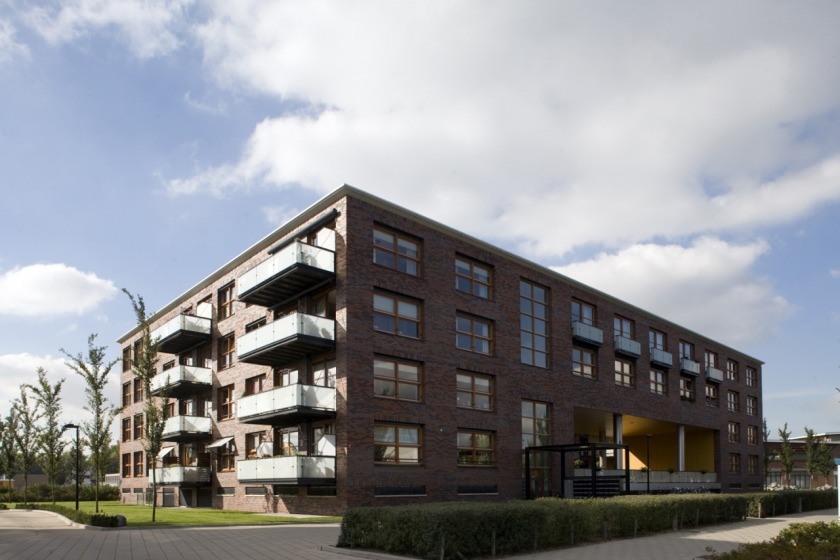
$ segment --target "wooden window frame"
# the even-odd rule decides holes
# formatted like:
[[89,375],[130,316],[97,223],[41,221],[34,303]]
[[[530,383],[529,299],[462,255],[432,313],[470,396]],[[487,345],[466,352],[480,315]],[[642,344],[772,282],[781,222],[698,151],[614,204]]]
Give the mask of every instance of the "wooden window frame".
[[144,425],[144,415],[141,413],[133,415],[133,430],[132,432],[133,440],[137,440],[142,439],[143,435]]
[[122,453],[122,471],[121,473],[123,478],[132,478],[132,468],[133,464],[132,459],[132,453]]
[[219,288],[217,292],[217,316],[219,321],[229,318],[234,315],[234,300],[235,302],[234,294],[235,282],[231,282]]
[[[597,352],[591,349],[578,346],[572,346],[572,373],[576,376],[589,379],[597,379],[598,375],[598,361]],[[591,361],[587,363],[584,359],[585,356],[591,357]],[[587,374],[587,369],[590,372]]]
[[[490,412],[494,411],[495,401],[495,380],[494,376],[460,370],[456,372],[456,406],[459,408]],[[489,391],[479,390],[476,385],[476,379],[483,379],[488,381]],[[478,397],[487,398],[488,407],[484,407],[478,406]],[[467,397],[462,400],[462,396]]]
[[631,340],[635,338],[635,321],[619,315],[614,315],[614,335],[623,337]]
[[650,393],[658,395],[668,395],[668,378],[667,371],[655,369],[651,369],[649,378],[650,382]]
[[667,335],[665,332],[655,329],[651,328],[649,331],[649,345],[650,349],[657,349],[662,351],[666,350],[668,341],[667,340]]
[[520,363],[545,369],[549,367],[550,340],[549,325],[549,303],[550,295],[549,288],[540,284],[524,279],[520,279],[519,299],[520,303]]
[[726,368],[726,379],[733,382],[737,383],[739,380],[739,363],[735,360],[727,359]]
[[228,420],[235,418],[235,404],[234,385],[232,384],[231,384],[218,388],[217,399],[217,420],[221,421]]
[[122,406],[126,407],[132,404],[132,383],[133,382],[129,381],[122,384]]
[[[423,310],[421,302],[415,299],[384,292],[376,291],[373,298],[373,327],[375,331],[415,339],[422,339]],[[412,317],[403,313],[400,309],[402,305],[415,307],[416,317]],[[380,304],[389,300],[391,309],[386,311]],[[390,327],[385,328],[387,323],[392,323]],[[416,334],[412,333],[416,330]]]
[[717,353],[709,350],[704,351],[704,364],[706,368],[712,367],[718,369],[719,358]]
[[[423,396],[422,386],[423,382],[423,365],[417,362],[382,356],[375,356],[373,362],[374,384],[374,397],[415,402],[422,402]],[[409,391],[412,387],[416,392],[416,398],[404,396],[401,389],[405,386]],[[389,394],[377,388],[387,384],[393,384],[393,392]],[[411,380],[411,368],[416,368],[416,379]],[[384,375],[386,369],[394,375]]]
[[680,376],[680,395],[681,399],[691,401],[696,401],[696,384],[694,380],[690,378]]
[[751,396],[746,396],[746,412],[748,416],[758,416],[758,401],[757,397]]
[[217,344],[218,349],[217,368],[219,371],[230,368],[234,365],[235,361],[236,346],[234,333],[230,333],[219,338]]
[[142,379],[137,376],[133,381],[133,394],[134,392],[133,401],[134,403],[138,403],[144,401],[144,387]]
[[220,448],[218,466],[217,470],[220,472],[230,472],[236,470],[236,457],[237,455],[234,441],[232,440],[225,444]]
[[492,282],[493,278],[492,269],[490,266],[470,258],[459,255],[455,256],[455,287],[457,291],[470,294],[476,297],[489,300],[492,299]]
[[621,387],[634,388],[635,386],[636,377],[635,368],[635,363],[632,361],[619,358],[614,358],[614,384]]
[[747,428],[747,445],[759,445],[759,431],[758,426],[748,425]]
[[[415,466],[423,464],[423,430],[422,426],[379,422],[374,422],[374,463],[378,465],[408,465]],[[417,459],[410,458],[402,459],[399,452],[404,449],[416,449]],[[388,429],[394,429],[394,434],[393,441],[376,438],[382,434],[382,430]],[[416,443],[411,441],[403,441],[401,436],[403,431],[408,432],[416,431]],[[393,447],[393,452],[392,459],[384,459],[386,453],[379,450],[386,450]]]
[[126,372],[130,371],[132,366],[131,355],[131,346],[129,345],[122,349],[122,371]]
[[264,392],[267,387],[267,377],[265,373],[250,377],[245,380],[245,396],[255,395]]
[[133,465],[133,477],[140,477],[144,476],[144,468],[145,464],[143,458],[143,451],[135,451],[133,454],[132,467]]
[[[418,238],[379,226],[374,226],[372,235],[373,253],[373,260],[374,264],[412,276],[420,277],[422,269],[422,242]],[[414,254],[407,252],[409,244],[414,246]],[[384,242],[387,237],[391,237],[390,247]]]
[[741,455],[738,453],[730,453],[728,462],[729,468],[729,474],[741,475]]
[[127,442],[132,440],[132,417],[127,417],[122,419],[121,426],[121,437],[122,442]]
[[[462,429],[458,428],[456,437],[457,439],[457,462],[459,466],[476,467],[491,467],[495,466],[495,432],[483,430]],[[480,440],[485,435],[489,442],[489,445],[485,446],[480,445]]]
[[747,475],[755,475],[759,474],[759,455],[748,455],[748,460]]
[[679,341],[678,352],[680,359],[685,358],[692,360],[694,360],[695,347],[693,343],[688,342],[681,340]]
[[[551,408],[549,404],[544,402],[523,399],[521,403],[522,443],[522,448],[545,445],[550,444],[551,430]],[[545,409],[545,416],[538,416],[538,409]],[[545,426],[545,431],[539,431],[538,427],[542,421]],[[525,431],[526,423],[530,423],[532,427],[531,431]]]
[[[456,348],[475,353],[485,355],[493,355],[494,347],[494,326],[491,320],[476,316],[463,313],[457,313],[455,327],[456,339],[455,344]],[[477,326],[486,329],[486,334],[479,333]],[[481,350],[479,344],[486,344],[486,351]],[[466,331],[464,327],[469,327]]]
[[758,369],[748,365],[745,369],[745,382],[747,386],[752,388],[757,387],[758,383]]
[[741,429],[740,423],[731,421],[727,423],[727,439],[728,443],[741,443]]
[[[312,384],[316,386],[330,387],[334,388],[336,386],[337,370],[337,364],[335,355],[329,355],[316,358],[311,361],[310,365]],[[320,367],[323,371],[323,380],[319,380],[316,376],[316,372]]]
[[740,395],[737,391],[733,391],[729,390],[727,393],[727,410],[730,412],[739,413],[741,408],[740,405]]
[[[597,319],[597,309],[594,305],[574,297],[571,301],[571,322],[579,322],[591,326],[595,326]],[[591,317],[587,317],[586,311],[588,311]]]
[[267,437],[265,431],[257,431],[255,432],[249,432],[245,434],[245,453],[246,459],[256,458],[257,450],[259,446],[267,440]]
[[719,390],[717,386],[712,384],[706,384],[705,387],[705,393],[704,391],[706,405],[709,407],[718,408],[719,406],[719,398],[720,400]]

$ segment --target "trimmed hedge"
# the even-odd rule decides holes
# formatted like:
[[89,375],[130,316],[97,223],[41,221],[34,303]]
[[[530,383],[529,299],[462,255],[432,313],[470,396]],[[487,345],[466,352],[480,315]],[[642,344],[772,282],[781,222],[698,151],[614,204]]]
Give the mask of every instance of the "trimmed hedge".
[[118,516],[103,514],[105,513],[89,513],[58,505],[38,503],[40,504],[20,504],[16,504],[16,509],[31,509],[49,511],[60,514],[74,522],[97,527],[118,527]]
[[[836,494],[832,491],[797,491],[767,494],[705,494],[638,496],[622,496],[605,499],[560,500],[555,498],[497,503],[443,503],[388,507],[350,508],[343,518],[338,547],[371,549],[389,553],[432,559],[445,558],[468,558],[516,554],[666,531],[742,520],[761,505],[762,514],[769,515],[768,505],[777,504],[797,505],[788,512],[836,507]],[[776,510],[779,515],[785,513],[782,508]]]
[[[37,502],[53,502],[49,484],[39,484],[28,485],[26,496],[26,501],[30,503]],[[56,501],[75,501],[75,486],[71,484],[56,486]],[[104,486],[99,487],[99,501],[112,501],[120,499],[120,489],[115,486]],[[11,501],[9,497],[9,489],[0,489],[0,501],[23,502],[23,490],[12,490]],[[91,485],[80,485],[80,501],[95,501],[95,488]]]

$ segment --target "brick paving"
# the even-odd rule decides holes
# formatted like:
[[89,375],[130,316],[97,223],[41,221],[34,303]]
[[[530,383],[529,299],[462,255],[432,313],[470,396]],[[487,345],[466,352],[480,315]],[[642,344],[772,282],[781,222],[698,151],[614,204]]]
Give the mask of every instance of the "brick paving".
[[[386,555],[335,549],[340,527],[336,524],[302,524],[275,526],[248,526],[161,528],[129,528],[106,530],[85,529],[49,512],[0,511],[0,560],[225,560],[244,558],[252,560],[346,560],[350,555],[370,558],[398,558]],[[634,539],[618,540],[572,548],[515,556],[514,560],[697,560],[716,552],[725,552],[736,548],[742,543],[768,540],[792,522],[834,521],[838,519],[835,509],[765,519],[752,519],[718,526],[672,532]]]

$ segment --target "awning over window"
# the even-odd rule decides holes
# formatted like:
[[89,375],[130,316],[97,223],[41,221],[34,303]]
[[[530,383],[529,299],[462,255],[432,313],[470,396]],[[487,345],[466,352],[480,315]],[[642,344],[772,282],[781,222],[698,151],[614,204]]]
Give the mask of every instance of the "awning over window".
[[157,459],[162,459],[176,448],[173,445],[172,447],[168,447],[161,449],[157,456],[159,458]]
[[223,446],[229,442],[233,439],[232,435],[231,437],[224,437],[216,440],[206,446],[207,449],[213,449],[218,448]]

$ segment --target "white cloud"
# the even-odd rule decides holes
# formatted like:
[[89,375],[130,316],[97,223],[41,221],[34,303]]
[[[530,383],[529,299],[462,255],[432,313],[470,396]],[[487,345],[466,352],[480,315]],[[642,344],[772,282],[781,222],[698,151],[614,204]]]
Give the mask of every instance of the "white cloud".
[[833,278],[840,278],[840,269],[831,269],[829,272],[830,276]]
[[805,12],[785,3],[748,2],[666,6],[641,2],[629,7],[557,2],[533,2],[311,3],[219,2],[196,31],[208,68],[223,87],[298,101],[305,109],[265,119],[256,126],[239,159],[167,182],[170,195],[209,193],[220,197],[237,190],[302,186],[324,194],[346,181],[482,237],[515,238],[529,255],[558,255],[591,242],[616,248],[662,236],[673,237],[784,223],[803,216],[819,205],[840,200],[840,153],[819,148],[814,137],[836,139],[821,145],[840,146],[837,128],[818,123],[835,109],[840,70],[832,56],[840,49],[840,37],[830,23],[840,17],[840,4],[819,2]]
[[588,261],[555,268],[559,272],[727,344],[742,344],[774,335],[781,321],[793,314],[793,307],[774,288],[767,279],[755,277],[751,271],[753,264],[770,249],[765,242],[737,245],[709,237],[696,240],[691,246],[639,244],[612,254],[602,254]]
[[29,58],[29,50],[27,46],[16,41],[15,37],[16,33],[15,27],[9,22],[5,20],[0,20],[0,63],[12,60],[18,58]]
[[288,221],[299,213],[299,210],[287,207],[288,206],[273,206],[271,207],[263,207],[261,210],[267,222],[273,226],[278,227]]
[[14,268],[0,275],[0,315],[12,315],[30,317],[48,317],[69,314],[80,315],[94,310],[104,301],[112,297],[118,291],[110,280],[101,279],[92,273],[86,273],[68,265],[55,263],[53,264],[38,264]]
[[147,59],[168,54],[178,48],[182,41],[178,35],[186,9],[192,4],[192,0],[68,0],[46,7],[40,6],[30,9],[23,17],[48,43],[57,44],[73,42],[96,31],[115,30],[127,43],[138,58]]

